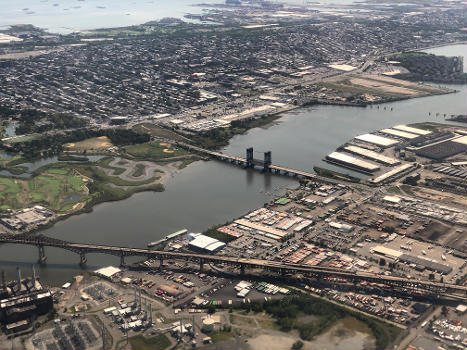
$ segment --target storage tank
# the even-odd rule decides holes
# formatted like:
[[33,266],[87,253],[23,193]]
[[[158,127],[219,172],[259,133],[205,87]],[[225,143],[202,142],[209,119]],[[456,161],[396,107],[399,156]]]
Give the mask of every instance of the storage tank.
[[207,318],[203,320],[202,325],[202,331],[206,333],[207,332],[212,332],[214,329],[215,321],[211,318]]

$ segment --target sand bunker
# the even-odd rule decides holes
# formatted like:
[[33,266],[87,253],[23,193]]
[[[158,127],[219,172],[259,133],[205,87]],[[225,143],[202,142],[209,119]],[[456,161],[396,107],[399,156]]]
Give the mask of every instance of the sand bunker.
[[174,151],[172,150],[170,150],[166,148],[162,151],[165,153],[174,153]]

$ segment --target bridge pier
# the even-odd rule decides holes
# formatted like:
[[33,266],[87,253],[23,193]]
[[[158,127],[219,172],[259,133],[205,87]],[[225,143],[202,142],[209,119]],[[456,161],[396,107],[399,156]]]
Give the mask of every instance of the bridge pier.
[[245,266],[246,265],[242,264],[240,266],[240,274],[243,275],[245,274]]
[[163,259],[164,258],[160,258],[160,264],[159,268],[162,269],[163,267],[163,262],[164,264]]
[[204,260],[200,260],[200,266],[199,270],[202,271],[203,271],[204,265]]
[[39,254],[38,262],[40,265],[44,265],[46,263],[47,257],[45,255],[45,251],[44,246],[40,245],[38,246]]
[[264,152],[264,159],[263,168],[263,172],[269,172],[270,170],[270,168],[269,168],[272,163],[271,151],[266,151],[268,152]]
[[86,264],[87,260],[87,259],[84,252],[80,252],[80,261],[79,265],[82,266]]
[[125,266],[125,256],[122,254],[121,253],[120,260],[120,265],[121,267]]

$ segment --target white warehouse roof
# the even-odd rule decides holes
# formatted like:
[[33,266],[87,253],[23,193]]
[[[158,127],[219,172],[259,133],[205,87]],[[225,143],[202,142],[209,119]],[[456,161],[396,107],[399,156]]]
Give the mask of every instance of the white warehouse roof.
[[225,243],[221,242],[216,239],[203,235],[200,234],[188,243],[190,247],[208,251],[213,252],[224,248],[225,247]]
[[343,153],[337,152],[333,152],[327,156],[329,159],[341,162],[347,164],[359,167],[371,171],[375,171],[379,169],[380,168],[378,165],[359,159]]
[[385,156],[381,154],[361,147],[350,145],[345,147],[344,146],[344,150],[349,151],[348,152],[357,154],[376,161],[392,166],[400,164],[400,161],[397,159]]
[[399,143],[399,141],[392,139],[379,136],[371,134],[364,134],[362,135],[356,136],[355,139],[369,143],[375,144],[379,146],[385,147],[389,147]]
[[426,135],[431,133],[431,131],[421,129],[407,126],[405,125],[397,125],[392,128],[395,129],[403,131],[420,135]]
[[406,139],[413,139],[419,137],[420,135],[407,132],[394,129],[381,129],[380,132],[391,135],[399,137]]
[[109,267],[104,267],[94,271],[96,274],[109,278],[113,276],[115,274],[121,271],[122,270],[118,268],[113,266],[107,266]]

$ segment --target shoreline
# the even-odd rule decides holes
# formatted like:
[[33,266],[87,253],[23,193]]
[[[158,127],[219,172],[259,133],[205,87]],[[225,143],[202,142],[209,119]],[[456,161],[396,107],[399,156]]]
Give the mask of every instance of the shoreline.
[[[146,185],[134,186],[115,187],[124,190],[126,193],[118,198],[100,198],[96,200],[94,198],[84,203],[78,202],[74,205],[82,204],[79,210],[67,213],[57,215],[57,219],[37,228],[24,232],[24,234],[35,234],[50,228],[54,226],[57,222],[63,221],[70,217],[79,215],[92,213],[95,207],[102,204],[116,202],[125,200],[138,193],[149,192],[161,192],[165,191],[164,185],[177,174],[183,171],[186,167],[174,170],[165,175]],[[276,120],[281,118],[287,113],[304,108],[309,108],[315,106],[335,106],[365,108],[370,105],[374,105],[402,101],[425,97],[432,97],[459,92],[456,89],[448,92],[423,96],[393,99],[376,103],[369,103],[364,105],[347,103],[324,103],[317,101],[308,102],[301,105],[290,105],[282,110],[271,113],[259,118],[252,118],[244,121],[247,123],[253,123],[253,126],[247,126],[246,130],[240,133],[233,133],[230,137],[214,147],[214,149],[219,150],[229,145],[230,141],[233,137],[247,133],[251,130],[273,124]],[[31,173],[29,178],[38,174],[42,171],[56,164],[61,164],[66,165],[66,162],[56,162],[45,165]],[[153,163],[158,167],[172,167],[171,163],[160,165],[150,160],[121,158],[131,162],[148,162]],[[110,168],[100,167],[106,175],[115,176],[119,178],[121,174],[117,175],[113,173],[116,172]],[[15,179],[18,176],[0,176],[1,177],[11,178]],[[189,164],[202,160],[207,160],[202,158],[189,163]],[[121,157],[117,155],[111,163],[117,160],[116,159]],[[70,163],[74,165],[80,163]],[[113,184],[108,184],[113,188]]]

